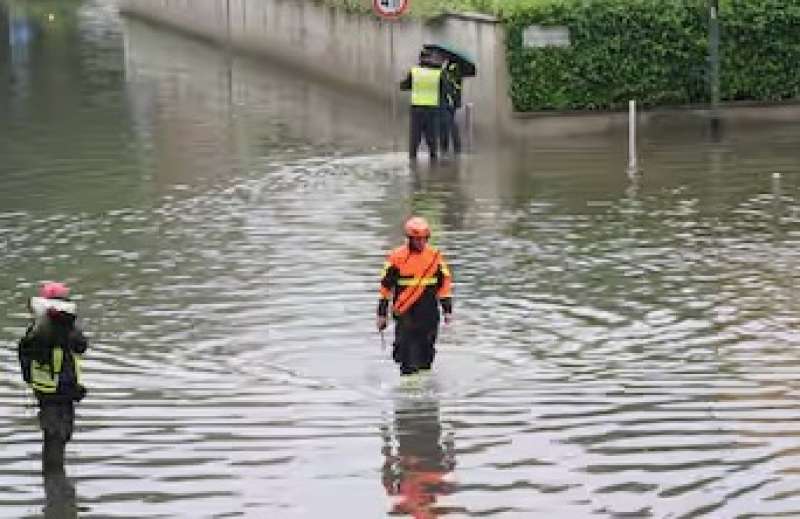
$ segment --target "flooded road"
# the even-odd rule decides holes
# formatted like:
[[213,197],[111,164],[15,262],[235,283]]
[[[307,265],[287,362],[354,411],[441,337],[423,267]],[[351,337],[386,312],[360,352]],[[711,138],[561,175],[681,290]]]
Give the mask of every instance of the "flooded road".
[[[386,107],[326,88],[263,62],[228,56],[212,47],[136,21],[120,20],[111,4],[92,2],[0,2],[0,119],[0,309],[0,517],[294,517],[743,517],[800,515],[800,378],[798,281],[800,124],[734,126],[716,143],[700,127],[662,124],[642,131],[642,177],[628,178],[625,133],[531,143],[478,153],[434,166],[409,167]],[[36,412],[18,374],[15,345],[26,324],[24,303],[42,279],[64,279],[73,286],[92,342],[84,366],[89,395],[79,406],[75,438],[67,447],[67,472],[76,496],[62,495],[41,478]],[[401,242],[400,223],[412,211],[426,216],[455,273],[455,322],[442,331],[435,371],[417,386],[403,385],[374,327],[377,279],[385,251]]]

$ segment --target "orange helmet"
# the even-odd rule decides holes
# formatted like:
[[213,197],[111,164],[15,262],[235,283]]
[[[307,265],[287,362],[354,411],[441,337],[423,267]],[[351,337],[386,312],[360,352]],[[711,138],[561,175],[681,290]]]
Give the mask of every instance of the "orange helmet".
[[411,217],[406,222],[404,226],[405,232],[407,237],[413,237],[430,238],[431,234],[430,228],[426,220],[421,217]]

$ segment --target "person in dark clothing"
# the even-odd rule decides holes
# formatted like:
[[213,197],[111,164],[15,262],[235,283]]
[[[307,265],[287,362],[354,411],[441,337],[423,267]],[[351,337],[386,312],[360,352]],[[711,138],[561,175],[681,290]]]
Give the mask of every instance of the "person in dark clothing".
[[400,366],[401,375],[407,375],[431,368],[435,355],[435,346],[440,318],[439,306],[441,306],[446,324],[450,322],[452,314],[451,273],[440,251],[428,245],[430,229],[426,221],[419,217],[413,217],[406,221],[404,228],[408,239],[407,244],[394,249],[388,256],[381,276],[377,314],[377,329],[382,332],[386,327],[389,301],[393,297],[393,316],[395,320],[395,335],[393,358]]
[[445,61],[442,67],[444,88],[445,93],[443,106],[441,112],[441,125],[439,138],[441,153],[447,153],[449,149],[449,143],[451,139],[453,143],[453,152],[457,154],[461,153],[462,146],[460,132],[455,116],[456,112],[462,105],[463,78],[458,64],[450,61]]
[[46,472],[64,472],[64,450],[73,433],[75,413],[74,404],[85,396],[85,388],[80,382],[80,368],[81,356],[87,348],[87,341],[78,323],[74,303],[68,299],[69,291],[65,284],[49,282],[42,285],[39,291],[39,297],[31,298],[29,307],[35,317],[17,346],[23,380],[32,388],[39,404],[39,421],[43,434],[42,468]]
[[400,90],[411,90],[411,102],[409,148],[409,157],[412,161],[416,159],[419,146],[423,137],[427,145],[430,159],[434,161],[438,158],[440,115],[441,107],[445,94],[441,66],[434,53],[424,49],[420,54],[419,65],[411,69],[400,85]]

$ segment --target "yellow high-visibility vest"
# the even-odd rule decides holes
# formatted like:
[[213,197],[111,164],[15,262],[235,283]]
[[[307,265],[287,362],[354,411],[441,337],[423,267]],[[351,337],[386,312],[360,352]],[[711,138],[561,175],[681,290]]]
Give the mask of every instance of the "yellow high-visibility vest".
[[439,106],[440,82],[442,73],[440,69],[436,69],[421,67],[414,67],[411,71],[412,82],[411,91],[411,105],[416,106],[436,107]]
[[[52,394],[57,393],[60,375],[63,369],[64,351],[61,347],[53,347],[50,362],[40,362],[36,360],[32,360],[30,369],[31,373],[31,387],[35,390],[42,393]],[[81,371],[80,366],[81,360],[80,356],[71,352],[66,353],[72,356],[76,382],[80,385]]]

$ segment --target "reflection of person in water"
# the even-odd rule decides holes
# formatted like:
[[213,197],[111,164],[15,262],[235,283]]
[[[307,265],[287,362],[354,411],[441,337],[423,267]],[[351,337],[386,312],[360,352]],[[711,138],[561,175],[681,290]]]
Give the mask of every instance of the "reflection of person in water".
[[45,502],[44,515],[44,519],[76,519],[79,517],[78,513],[75,488],[72,484],[66,477],[64,471],[50,471],[44,473]]
[[382,474],[383,484],[388,495],[393,498],[391,514],[407,514],[416,519],[433,519],[440,516],[435,506],[438,496],[453,493],[454,485],[447,476],[455,466],[453,442],[451,436],[443,437],[439,414],[438,401],[412,401],[407,407],[403,407],[398,403],[395,409],[393,439],[391,434],[385,434],[383,453],[385,458]]

